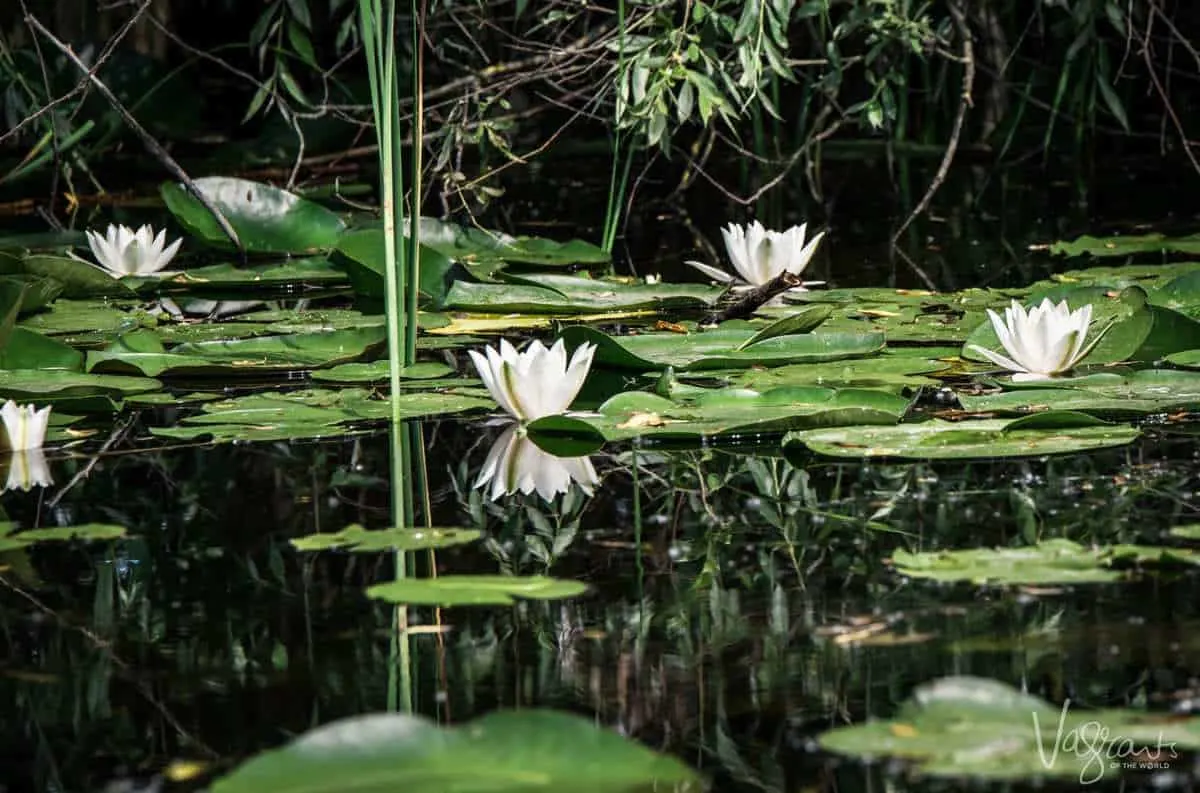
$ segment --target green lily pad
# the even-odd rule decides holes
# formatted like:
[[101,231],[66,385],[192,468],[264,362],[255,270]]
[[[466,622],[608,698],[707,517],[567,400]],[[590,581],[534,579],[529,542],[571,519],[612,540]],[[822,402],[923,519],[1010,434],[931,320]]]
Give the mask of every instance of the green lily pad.
[[1173,527],[1170,531],[1170,536],[1190,540],[1200,540],[1200,524],[1190,524],[1188,525]]
[[100,541],[118,539],[125,536],[126,528],[116,525],[91,523],[72,526],[44,528],[14,531],[16,524],[5,522],[0,524],[0,552],[16,550],[45,542],[61,542],[77,540],[86,541]]
[[62,342],[22,327],[18,326],[12,328],[7,341],[0,353],[0,370],[13,370],[18,369],[48,371],[55,370],[78,371],[82,369],[84,358],[83,354]]
[[659,311],[706,308],[720,295],[721,290],[697,284],[659,284],[631,283],[558,274],[527,274],[520,276],[519,283],[482,283],[455,281],[446,296],[444,308],[448,310],[490,313],[545,313],[584,314],[627,311]]
[[367,597],[398,604],[444,606],[485,605],[494,606],[514,604],[517,599],[556,600],[576,597],[585,593],[589,588],[582,582],[538,576],[472,575],[442,575],[436,578],[406,578],[372,586],[366,590]]
[[1200,254],[1200,235],[1193,235],[1182,237],[1169,237],[1157,234],[1099,237],[1084,235],[1070,241],[1057,241],[1049,246],[1050,253],[1055,255],[1070,256],[1090,255],[1097,258],[1108,257],[1120,257],[1151,253],[1158,254],[1169,253]]
[[291,540],[292,547],[302,551],[340,550],[367,553],[386,551],[411,551],[444,548],[473,542],[481,537],[482,533],[477,530],[450,528],[399,528],[368,530],[356,523],[336,533],[317,533]]
[[[234,229],[246,251],[257,253],[306,253],[333,248],[346,225],[338,215],[323,207],[289,192],[261,183],[230,177],[206,177],[194,180],[195,187],[218,208]],[[206,208],[179,183],[165,183],[160,191],[168,208],[190,233],[211,244],[221,247],[233,246]]]
[[107,296],[117,296],[132,297],[133,291],[125,280],[119,280],[99,266],[72,257],[34,254],[0,267],[0,273],[22,273],[52,279],[62,285],[62,296],[74,299]]
[[[931,351],[890,348],[879,355],[868,358],[816,363],[786,365],[767,369],[745,369],[728,375],[730,384],[761,391],[784,385],[820,385],[828,387],[883,387],[895,390],[904,387],[918,387],[924,385],[935,385],[941,382],[923,375],[945,370],[951,365],[924,354]],[[956,348],[931,352],[957,356]],[[718,376],[726,374],[718,371],[704,373]]]
[[1051,411],[1014,419],[999,419],[952,422],[938,420],[894,426],[856,427],[805,430],[789,433],[783,441],[785,455],[799,454],[803,448],[827,456],[850,458],[950,459],[961,460],[1053,455],[1126,445],[1140,436],[1140,430],[1127,426],[1110,424],[1085,414],[1066,411]]
[[[378,398],[367,389],[307,389],[302,391],[257,393],[235,398],[209,402],[203,405],[201,413],[184,418],[180,426],[168,428],[152,428],[151,432],[158,436],[185,439],[212,437],[214,441],[282,439],[330,437],[346,431],[341,425],[347,422],[380,421],[392,416],[389,398]],[[401,418],[415,418],[493,408],[492,399],[465,394],[420,392],[399,395]]]
[[[384,383],[390,379],[390,366],[387,359],[368,363],[355,363],[343,364],[324,370],[312,373],[312,379],[327,382],[352,383]],[[400,378],[410,380],[427,380],[444,378],[455,371],[447,365],[439,362],[419,362],[401,369]]]
[[581,793],[631,793],[654,790],[695,793],[703,788],[698,774],[674,758],[656,754],[644,746],[594,724],[593,720],[545,710],[500,711],[449,729],[419,716],[387,713],[352,717],[320,727],[278,749],[270,750],[247,761],[211,786],[212,793],[262,793],[266,791],[304,791],[308,793],[344,793],[351,778],[355,793],[391,793],[395,791],[452,791],[456,793],[532,793],[536,790]]
[[130,331],[147,324],[152,325],[155,321],[149,314],[140,310],[124,310],[112,301],[59,299],[49,310],[20,319],[20,326],[47,335],[71,335],[85,333],[102,335]]
[[774,337],[742,349],[737,349],[755,335],[753,330],[720,328],[700,333],[683,334],[661,333],[613,337],[587,326],[575,326],[564,329],[562,336],[571,349],[587,341],[597,345],[595,361],[616,367],[649,371],[672,367],[679,371],[691,371],[818,362],[865,356],[882,351],[885,344],[884,335],[877,333],[861,334],[809,333]]
[[554,267],[562,267],[580,264],[608,264],[612,257],[596,245],[577,239],[561,242],[535,237],[514,237],[500,232],[474,227],[468,227],[428,217],[421,217],[419,221],[420,239],[422,243],[456,260],[464,262],[491,260]]
[[173,375],[221,375],[289,371],[330,366],[357,358],[384,343],[385,329],[378,327],[320,333],[305,333],[181,344],[168,351],[154,332],[142,331],[124,335],[104,350],[87,352],[87,370],[119,373],[132,372],[154,377],[166,373]]
[[557,435],[571,435],[594,439],[598,444],[638,437],[651,437],[661,440],[696,442],[705,437],[746,438],[758,433],[776,433],[798,428],[897,423],[909,407],[910,401],[888,392],[868,389],[832,389],[819,387],[785,386],[762,393],[741,389],[712,390],[683,404],[646,392],[625,392],[608,399],[595,413],[545,417],[529,424],[530,436],[536,439]]
[[1152,369],[1135,371],[1129,374],[1099,373],[1077,377],[1008,385],[1005,392],[975,396],[960,395],[959,399],[965,409],[974,412],[992,412],[1020,414],[1052,409],[1078,411],[1100,415],[1124,416],[1200,408],[1200,372]]
[[1028,547],[1012,548],[984,548],[923,552],[895,551],[892,561],[897,572],[910,577],[946,581],[962,581],[978,584],[1043,585],[1117,581],[1127,574],[1113,565],[1168,563],[1200,565],[1200,552],[1179,549],[1143,546],[1086,547],[1067,539],[1049,539]]
[[[334,254],[337,262],[345,271],[356,293],[380,300],[385,297],[386,252],[383,229],[367,229],[345,233],[338,242]],[[419,291],[436,309],[441,307],[448,291],[457,278],[471,277],[469,272],[443,253],[420,243]]]
[[[918,687],[894,718],[827,730],[817,738],[822,750],[864,758],[892,757],[908,761],[916,775],[1001,780],[1068,778],[1082,786],[1118,775],[1122,765],[1107,753],[1125,745],[1131,754],[1139,749],[1194,749],[1200,746],[1200,717],[1185,718],[1130,710],[1086,710],[1066,704],[1061,709],[998,681],[968,676],[942,678]],[[1099,733],[1114,741],[1111,747],[1094,745]]]
[[282,286],[305,285],[335,286],[347,282],[346,272],[332,264],[324,257],[305,257],[290,260],[286,262],[243,266],[226,263],[188,269],[172,276],[159,280],[160,284],[168,286],[205,287],[243,290],[263,288],[277,289]]
[[20,370],[0,370],[0,400],[35,401],[39,403],[56,403],[87,397],[101,395],[114,398],[159,390],[162,384],[157,380],[148,378],[85,374],[65,371]]

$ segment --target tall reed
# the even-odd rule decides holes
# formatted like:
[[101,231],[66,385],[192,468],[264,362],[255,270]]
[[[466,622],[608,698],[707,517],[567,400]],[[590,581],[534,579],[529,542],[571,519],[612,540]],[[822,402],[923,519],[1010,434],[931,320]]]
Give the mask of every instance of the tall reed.
[[[422,92],[421,54],[421,16],[418,12],[418,0],[411,0],[412,37],[414,62],[411,89],[414,111],[412,129],[414,142],[410,176],[413,190],[410,211],[404,212],[404,163],[400,125],[396,43],[396,0],[358,0],[359,22],[366,58],[379,151],[381,212],[384,231],[385,272],[385,301],[392,409],[392,525],[403,528],[414,525],[414,476],[410,476],[414,441],[402,423],[400,407],[400,372],[416,360],[417,308],[420,258],[418,209],[421,186]],[[387,705],[393,710],[411,711],[413,707],[412,657],[409,641],[407,608],[401,605],[395,608]],[[409,555],[397,551],[394,561],[394,576],[399,579],[409,576]],[[405,239],[406,218],[410,231]]]

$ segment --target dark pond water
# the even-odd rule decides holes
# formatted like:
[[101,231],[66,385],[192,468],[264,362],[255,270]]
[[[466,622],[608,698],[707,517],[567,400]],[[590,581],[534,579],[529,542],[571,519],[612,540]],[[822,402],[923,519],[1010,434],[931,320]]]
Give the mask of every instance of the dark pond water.
[[[498,430],[478,422],[442,420],[422,423],[434,524],[482,529],[486,543],[436,553],[437,570],[552,574],[590,583],[589,595],[564,602],[527,601],[510,608],[414,610],[415,699],[420,712],[456,722],[501,706],[552,706],[584,714],[705,769],[720,791],[903,790],[941,787],[907,779],[901,767],[840,762],[814,750],[814,736],[832,726],[893,713],[917,685],[945,675],[977,674],[1014,684],[1050,701],[1195,712],[1200,695],[1200,575],[1174,571],[1113,586],[986,588],[905,580],[887,562],[894,550],[987,546],[1064,536],[1082,543],[1154,542],[1174,526],[1196,522],[1200,449],[1192,436],[1164,431],[1123,449],[1044,460],[945,464],[788,463],[769,440],[741,451],[624,446],[592,458],[602,481],[594,495],[546,504],[533,497],[491,500],[471,486]],[[2,497],[9,517],[25,525],[100,522],[129,526],[131,538],[109,545],[47,545],[0,557],[0,765],[5,791],[195,787],[156,777],[173,759],[211,762],[210,772],[337,717],[382,709],[387,702],[391,608],[364,599],[363,587],[391,574],[387,555],[298,554],[288,540],[357,523],[376,528],[389,524],[389,440],[385,432],[336,440],[146,450],[136,422],[97,460],[82,451],[51,460],[55,487]],[[1153,208],[1153,190],[1133,207],[1117,187],[1081,204],[1074,184],[967,173],[960,179],[994,179],[987,200],[921,225],[920,266],[946,287],[1029,282],[1066,265],[1027,254],[1025,247],[1069,232],[1187,220]],[[886,225],[871,221],[878,208],[866,202],[841,213],[816,274],[841,286],[918,285],[914,272],[885,254]],[[629,228],[633,260],[666,273],[695,246],[676,206],[640,215]],[[1166,775],[1127,779],[1127,788],[1190,785],[1196,768],[1186,759]],[[688,216],[715,242],[718,211]],[[586,225],[546,236],[596,236]]]

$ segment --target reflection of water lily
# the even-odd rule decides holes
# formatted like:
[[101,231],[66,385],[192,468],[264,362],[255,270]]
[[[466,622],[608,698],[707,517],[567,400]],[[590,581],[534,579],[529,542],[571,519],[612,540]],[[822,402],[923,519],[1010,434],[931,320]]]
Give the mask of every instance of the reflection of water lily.
[[36,410],[34,405],[19,405],[8,399],[0,410],[0,418],[3,422],[9,442],[9,448],[14,451],[40,449],[43,443],[52,406],[47,406],[41,410]]
[[1008,357],[973,344],[969,347],[1001,367],[1014,372],[1013,381],[1045,380],[1069,370],[1090,353],[1092,349],[1104,334],[1100,333],[1085,348],[1085,340],[1091,320],[1092,308],[1091,304],[1072,312],[1065,300],[1056,305],[1046,297],[1041,304],[1026,311],[1020,303],[1014,300],[1006,310],[1004,319],[991,309],[987,311],[997,336],[1008,355]]
[[783,232],[768,231],[757,220],[744,227],[733,223],[721,230],[728,255],[736,271],[737,277],[713,266],[694,261],[686,262],[720,283],[730,283],[739,279],[752,286],[762,286],[786,271],[799,276],[807,266],[825,232],[820,232],[806,242],[806,224],[794,226]]
[[521,354],[506,340],[501,340],[498,351],[490,346],[486,348],[486,356],[474,351],[469,353],[481,378],[493,397],[508,414],[520,421],[532,421],[542,417],[565,412],[577,395],[587,376],[596,346],[586,343],[577,348],[568,363],[564,341],[560,339],[549,349],[535,339]]
[[547,502],[570,489],[572,482],[577,483],[590,496],[599,479],[589,457],[560,458],[543,451],[527,436],[521,425],[513,424],[497,439],[490,450],[474,486],[480,488],[491,482],[490,498],[494,501],[506,494],[518,491],[527,494],[536,491]]
[[128,275],[149,275],[163,269],[173,258],[181,245],[181,238],[166,247],[165,229],[158,232],[157,237],[150,225],[143,225],[136,231],[126,226],[110,224],[103,238],[98,232],[88,230],[86,234],[92,251],[100,265],[111,274],[117,277]]
[[35,487],[47,487],[53,483],[43,451],[39,449],[13,451],[10,458],[8,475],[5,490],[14,490],[19,489],[26,492]]

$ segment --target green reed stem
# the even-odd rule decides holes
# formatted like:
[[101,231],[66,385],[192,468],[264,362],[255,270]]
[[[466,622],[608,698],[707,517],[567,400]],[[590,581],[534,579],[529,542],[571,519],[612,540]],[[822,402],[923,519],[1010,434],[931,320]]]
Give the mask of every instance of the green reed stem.
[[[407,466],[410,459],[408,437],[400,420],[400,370],[415,358],[417,261],[416,254],[417,224],[412,222],[412,247],[408,247],[404,238],[404,178],[397,90],[395,0],[359,0],[359,21],[367,62],[373,112],[379,148],[381,213],[384,227],[385,272],[384,279],[392,412],[392,524],[398,527],[412,525],[412,502]],[[413,683],[407,607],[397,606],[394,611],[391,639],[388,690],[388,709],[411,712],[413,708]],[[398,580],[408,576],[408,555],[398,551],[394,560],[394,575]],[[414,87],[419,87],[419,73],[414,80]],[[420,166],[418,154],[415,170],[418,175]]]
[[[606,253],[611,253],[615,239],[632,163],[632,148],[627,152],[623,150],[622,143],[625,136],[621,129],[615,128],[614,134],[613,161],[601,243],[602,250]],[[626,17],[625,0],[618,0],[618,75],[624,75],[626,36]]]

